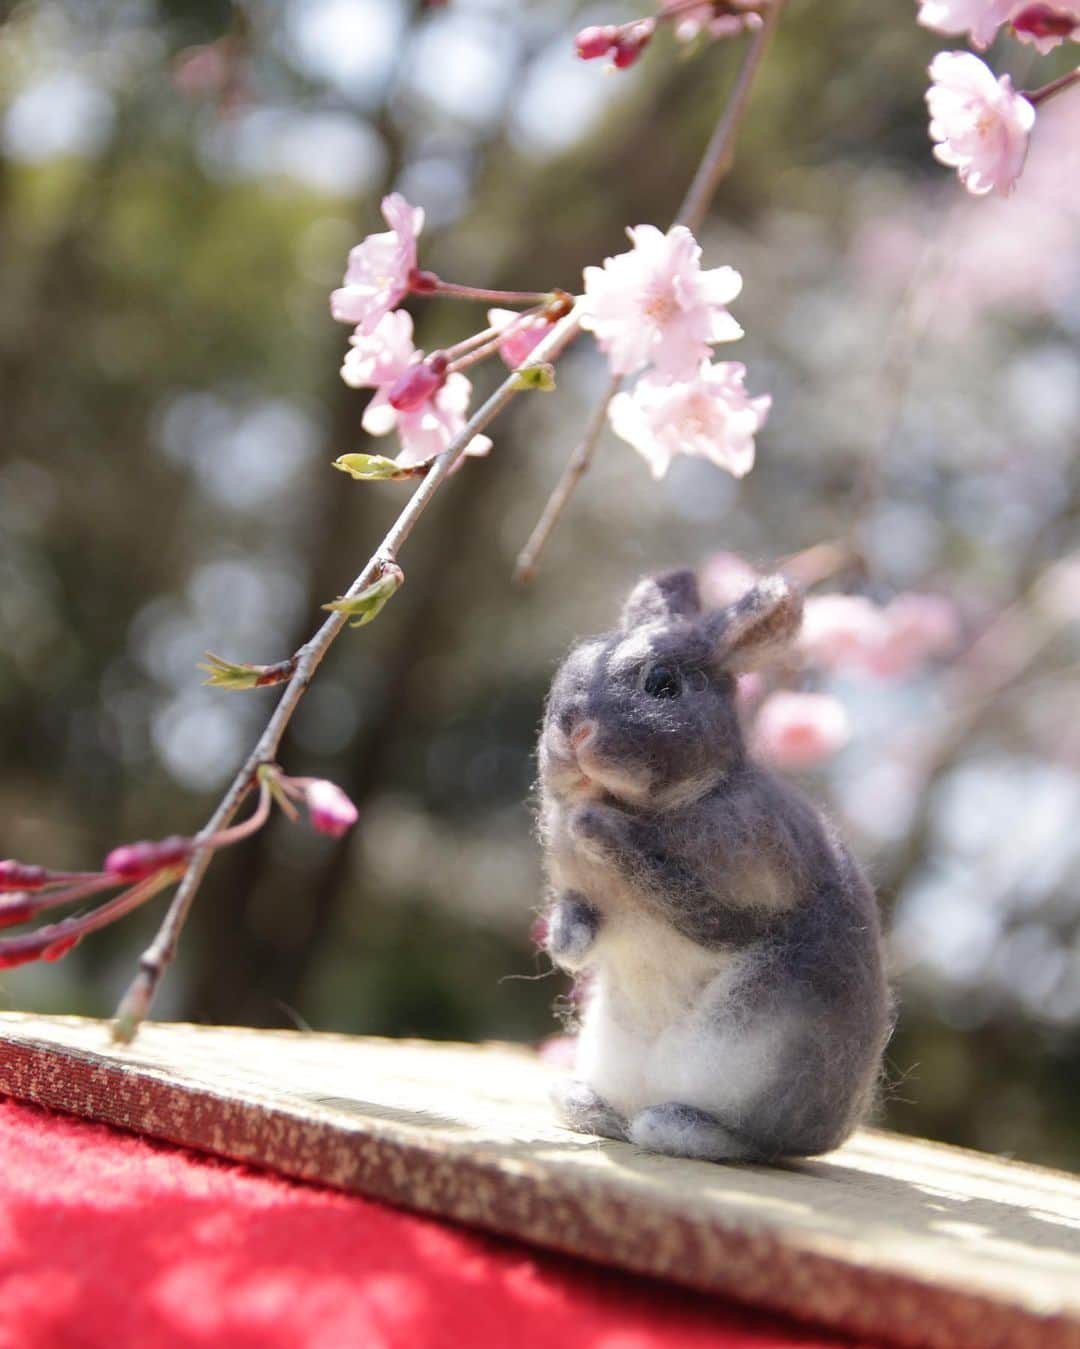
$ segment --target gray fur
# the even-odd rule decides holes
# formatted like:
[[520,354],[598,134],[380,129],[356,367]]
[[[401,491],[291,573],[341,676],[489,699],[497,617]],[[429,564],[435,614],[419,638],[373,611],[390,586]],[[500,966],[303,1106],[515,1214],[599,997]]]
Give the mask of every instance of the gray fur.
[[625,1141],[628,1137],[628,1122],[608,1105],[586,1083],[571,1080],[557,1083],[552,1093],[553,1103],[562,1118],[569,1126],[577,1131]]
[[547,914],[546,949],[562,968],[572,971],[582,968],[593,945],[599,926],[599,914],[576,892],[567,892],[552,905]]
[[[543,835],[552,890],[547,945],[553,961],[570,970],[590,969],[595,987],[587,1001],[578,1069],[586,1079],[565,1089],[563,1115],[571,1127],[588,1129],[586,1119],[618,1120],[630,1140],[652,1150],[727,1160],[815,1154],[839,1145],[870,1108],[891,1023],[877,908],[872,891],[838,836],[799,790],[748,759],[736,714],[734,673],[773,658],[796,636],[802,600],[781,576],[766,578],[736,604],[701,616],[693,573],[677,572],[641,581],[629,599],[618,631],[581,643],[571,651],[553,681],[540,745]],[[686,1098],[671,1097],[672,1082]]]

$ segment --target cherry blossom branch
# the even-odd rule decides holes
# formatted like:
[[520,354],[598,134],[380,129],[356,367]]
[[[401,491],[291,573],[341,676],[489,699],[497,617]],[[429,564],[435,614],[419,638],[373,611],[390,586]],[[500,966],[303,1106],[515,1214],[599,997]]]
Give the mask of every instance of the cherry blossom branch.
[[581,440],[577,445],[530,536],[517,558],[513,579],[519,583],[527,583],[533,579],[540,556],[578,483],[589,467],[597,444],[605,426],[608,408],[622,381],[622,376],[613,376],[600,401],[596,404]]
[[1038,106],[1048,101],[1074,84],[1080,81],[1080,65],[1052,81],[1032,91],[1025,91],[1023,96],[1034,106]]
[[[359,596],[396,564],[398,555],[418,521],[472,441],[528,384],[521,372],[543,366],[557,358],[580,333],[580,322],[575,308],[540,341],[520,371],[512,372],[477,410],[443,453],[438,456],[374,553],[343,596],[344,602]],[[270,720],[204,828],[204,835],[215,835],[226,828],[256,781],[260,766],[274,759],[283,736],[300,701],[321,662],[349,620],[349,614],[336,608],[294,658],[294,668]],[[154,939],[140,958],[138,973],[119,1005],[112,1026],[113,1038],[126,1044],[132,1040],[150,1008],[165,971],[175,958],[179,939],[214,850],[205,846],[194,849],[180,884]]]
[[462,299],[492,303],[521,304],[535,305],[545,303],[552,298],[552,292],[514,291],[478,287],[446,281],[429,271],[414,270],[409,278],[411,292],[424,295],[439,294]]
[[[685,226],[694,233],[699,229],[719,184],[734,165],[736,142],[748,109],[753,83],[770,45],[786,0],[773,0],[767,7],[764,22],[754,33],[731,91],[674,223]],[[535,527],[517,559],[514,574],[515,582],[526,583],[534,579],[541,554],[580,479],[588,469],[604,426],[608,406],[617,391],[620,380],[615,378],[607,388],[591,416],[584,435],[574,450]]]
[[734,165],[737,138],[746,114],[754,81],[768,51],[783,11],[785,0],[772,0],[765,10],[763,23],[753,34],[729,98],[675,220],[696,233],[704,220],[711,201],[719,184]]

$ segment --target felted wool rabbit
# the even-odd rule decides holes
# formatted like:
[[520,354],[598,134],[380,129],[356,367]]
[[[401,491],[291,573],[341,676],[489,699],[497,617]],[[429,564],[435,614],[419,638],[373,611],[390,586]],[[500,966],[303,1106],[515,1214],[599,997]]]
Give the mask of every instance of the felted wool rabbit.
[[833,828],[801,792],[748,757],[735,708],[736,674],[762,665],[789,646],[801,624],[802,598],[782,576],[761,579],[742,599],[718,611],[702,615],[693,572],[678,571],[642,580],[632,592],[617,630],[573,647],[552,683],[540,743],[541,827],[550,885],[545,944],[554,963],[571,972],[590,971],[573,1079],[559,1087],[556,1104],[565,1123],[576,1130],[628,1140],[648,1150],[715,1161],[821,1154],[842,1142],[870,1107],[891,1022],[876,898]]

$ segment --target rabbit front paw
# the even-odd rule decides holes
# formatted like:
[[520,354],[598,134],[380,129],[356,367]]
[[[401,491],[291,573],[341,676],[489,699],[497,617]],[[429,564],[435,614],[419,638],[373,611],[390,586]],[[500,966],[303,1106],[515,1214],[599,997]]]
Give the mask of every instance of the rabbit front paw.
[[569,892],[559,898],[548,913],[545,947],[553,962],[570,973],[581,969],[595,942],[600,923],[600,914],[577,892]]
[[623,813],[611,807],[596,803],[585,803],[575,807],[569,816],[568,827],[571,837],[582,852],[598,861],[614,861],[627,852],[631,845],[630,822]]

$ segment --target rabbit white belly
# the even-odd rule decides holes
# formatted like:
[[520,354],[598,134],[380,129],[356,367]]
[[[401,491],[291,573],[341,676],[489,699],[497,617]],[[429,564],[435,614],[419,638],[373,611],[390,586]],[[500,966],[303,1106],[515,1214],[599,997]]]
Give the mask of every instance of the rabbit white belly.
[[603,940],[587,1001],[577,1053],[576,1074],[622,1114],[630,1117],[649,1106],[675,1101],[736,1120],[742,1107],[759,1091],[782,1038],[783,1027],[778,1021],[746,1027],[725,1014],[753,954],[709,952],[684,938],[668,925],[640,918],[631,924],[612,923]]

